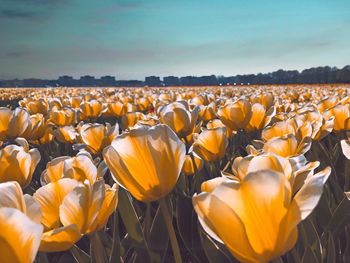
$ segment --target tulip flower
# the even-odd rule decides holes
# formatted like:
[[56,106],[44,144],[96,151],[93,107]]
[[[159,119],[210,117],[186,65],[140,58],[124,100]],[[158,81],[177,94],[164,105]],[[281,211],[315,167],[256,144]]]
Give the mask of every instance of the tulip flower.
[[49,106],[46,100],[44,99],[38,99],[40,100],[35,100],[31,101],[25,105],[25,106],[30,114],[32,115],[35,114],[41,114],[45,116],[48,112]]
[[343,105],[339,104],[329,109],[323,113],[324,117],[328,120],[334,117],[334,125],[333,129],[336,133],[337,132],[344,130],[350,130],[350,104]]
[[73,126],[61,126],[63,127],[59,127],[52,132],[55,137],[58,141],[62,143],[66,143],[73,144],[77,139],[78,134]]
[[144,116],[145,115],[140,112],[129,112],[122,116],[121,121],[121,125],[123,129],[130,129],[132,127],[140,120],[144,117]]
[[32,263],[36,256],[39,247],[43,229],[42,225],[33,222],[28,217],[18,210],[13,208],[3,207],[0,210],[0,243],[1,263]]
[[30,125],[30,116],[27,110],[23,108],[17,108],[13,111],[9,110],[11,109],[1,107],[0,110],[0,140],[4,140],[5,138],[10,139],[15,139],[18,137],[22,136]]
[[316,206],[322,194],[323,188],[331,170],[327,168],[319,173],[307,179],[299,191],[293,196],[288,179],[281,173],[271,170],[260,170],[248,173],[241,181],[236,181],[225,179],[211,185],[210,181],[203,183],[202,187],[205,191],[193,197],[193,205],[203,229],[214,239],[226,246],[235,258],[242,262],[267,262],[282,255],[293,248],[297,240],[298,234],[297,225],[309,215]]
[[79,152],[76,157],[63,156],[56,158],[49,162],[47,164],[46,168],[41,175],[41,184],[44,185],[53,182],[55,182],[63,178],[69,178],[74,179],[78,181],[83,182],[87,180],[92,184],[98,179],[102,178],[104,174],[103,163],[97,169],[94,164],[91,156],[86,152]]
[[270,122],[276,112],[274,107],[272,107],[267,111],[265,107],[262,105],[256,103],[252,105],[252,114],[249,122],[245,128],[246,131],[249,132],[260,130],[267,126]]
[[39,151],[37,149],[33,149],[29,150],[28,144],[23,145],[25,146],[9,145],[4,148],[0,150],[0,182],[13,181],[17,181],[23,189],[30,183],[35,169],[41,158]]
[[192,150],[199,156],[204,160],[210,162],[219,160],[225,156],[226,150],[228,144],[228,140],[226,134],[226,127],[219,127],[212,129],[207,129],[201,132],[195,140],[194,144],[192,146]]
[[80,110],[82,114],[81,119],[83,120],[89,118],[97,118],[107,109],[103,103],[97,100],[90,100],[92,101],[87,101],[83,102],[80,106]]
[[130,132],[117,136],[110,146],[106,147],[103,153],[104,159],[115,181],[120,185],[128,190],[136,199],[146,202],[158,200],[165,196],[172,190],[176,183],[182,168],[184,162],[186,151],[185,146],[171,129],[165,125],[157,125],[151,128],[145,127],[130,130]]
[[105,147],[109,145],[112,141],[118,134],[119,133],[119,129],[118,125],[112,127],[109,123],[105,126],[101,124],[94,123],[96,124],[85,124],[81,127],[80,132],[82,142],[87,146],[88,150],[95,154],[99,153]]
[[118,101],[117,102],[109,103],[107,105],[107,110],[104,114],[104,116],[114,116],[119,118],[123,116],[127,111],[126,105]]
[[41,217],[40,207],[39,206],[30,195],[24,195],[20,186],[17,182],[11,181],[13,182],[0,183],[0,248],[1,262],[8,263],[16,262],[20,263],[25,262],[29,263],[33,262],[37,253],[43,231],[43,227],[40,223]]
[[75,121],[75,114],[76,114],[74,110],[66,107],[67,108],[59,109],[61,110],[55,109],[55,108],[50,111],[50,121],[56,125],[59,126],[65,126],[72,125]]
[[[204,163],[202,159],[198,156],[195,153],[193,156],[193,160],[192,159],[190,155],[186,155],[185,158],[185,160],[182,168],[182,172],[187,176],[194,175],[195,173],[195,166],[198,171],[200,171],[203,167]],[[194,160],[194,163],[193,161]]]
[[161,122],[168,125],[181,139],[191,134],[194,128],[198,118],[199,111],[199,107],[196,107],[191,113],[188,109],[188,104],[185,102],[174,102],[165,106],[161,109],[159,114]]
[[252,107],[249,101],[248,101],[244,99],[239,99],[234,102],[230,102],[226,104],[218,110],[218,115],[222,122],[228,127],[232,130],[237,131],[241,129],[244,129],[249,122],[252,114]]
[[263,150],[264,152],[268,152],[273,153],[279,156],[289,158],[287,157],[292,157],[305,154],[311,147],[311,138],[309,137],[305,137],[302,141],[298,141],[296,137],[292,134],[290,134],[286,136],[278,137],[274,138],[264,143]]

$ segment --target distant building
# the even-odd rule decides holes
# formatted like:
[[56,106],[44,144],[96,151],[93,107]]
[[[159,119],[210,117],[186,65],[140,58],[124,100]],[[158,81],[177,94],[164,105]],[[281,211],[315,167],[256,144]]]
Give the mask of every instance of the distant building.
[[116,81],[115,77],[111,76],[104,76],[100,78],[99,83],[100,86],[114,86],[116,85]]
[[76,84],[76,82],[73,77],[65,75],[66,76],[60,76],[57,81],[57,84],[60,86],[66,86],[68,87],[77,85]]
[[159,77],[155,76],[148,76],[150,77],[146,77],[145,80],[145,85],[150,86],[161,86],[161,81]]
[[146,84],[142,81],[136,80],[120,80],[116,81],[116,86],[121,87],[142,87]]
[[87,86],[85,87],[97,86],[97,82],[95,78],[95,77],[87,75],[80,77],[79,84],[79,86]]
[[165,86],[176,86],[180,85],[180,81],[178,77],[172,76],[168,76],[163,78],[163,82]]

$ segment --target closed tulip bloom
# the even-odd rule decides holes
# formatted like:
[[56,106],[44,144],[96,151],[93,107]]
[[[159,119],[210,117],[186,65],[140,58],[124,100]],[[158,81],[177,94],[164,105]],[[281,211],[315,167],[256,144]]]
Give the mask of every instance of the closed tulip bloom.
[[15,139],[23,135],[30,125],[30,116],[27,110],[23,108],[17,108],[13,111],[7,108],[0,108],[0,140],[4,140],[5,138],[10,139]]
[[165,196],[174,188],[182,168],[184,162],[186,151],[185,146],[171,129],[165,125],[157,125],[151,128],[143,127],[138,129],[134,129],[117,137],[110,146],[105,149],[103,153],[104,159],[115,181],[120,185],[128,190],[136,199],[146,202],[157,200]]
[[144,116],[145,115],[140,112],[129,112],[122,116],[121,121],[121,125],[123,129],[129,129],[135,125],[139,120],[143,119]]
[[191,134],[197,121],[199,112],[199,107],[195,107],[191,113],[188,109],[188,104],[185,102],[174,102],[165,106],[161,109],[159,114],[161,122],[168,125],[181,139]]
[[106,124],[106,126],[102,124],[98,124],[96,123],[94,124],[85,124],[81,127],[80,132],[82,142],[86,145],[87,145],[88,150],[92,152],[94,154],[99,153],[105,147],[109,145],[112,141],[119,133],[119,129],[118,125],[112,127],[110,124]]
[[350,104],[343,105],[339,104],[331,108],[323,113],[324,116],[327,120],[332,118],[333,116],[334,118],[334,125],[333,129],[336,133],[337,132],[344,130],[350,130]]
[[30,151],[28,146],[24,147],[15,145],[9,145],[4,148],[0,150],[0,182],[13,181],[17,181],[23,189],[30,183],[35,169],[41,158],[39,151],[36,149],[31,149]]
[[211,102],[208,106],[200,105],[200,109],[199,118],[205,122],[207,122],[216,118],[216,106],[215,102]]
[[195,164],[197,171],[200,171],[203,167],[204,163],[202,159],[198,156],[195,153],[193,157],[194,159],[194,163],[193,163],[192,159],[190,155],[186,155],[183,167],[182,168],[182,172],[187,176],[193,175],[195,173],[195,169],[194,164],[195,162]]
[[69,108],[64,108],[60,110],[53,108],[50,113],[50,118],[51,122],[58,126],[65,126],[72,125],[75,121],[75,112],[73,109]]
[[97,100],[89,100],[91,101],[86,101],[81,104],[80,106],[80,110],[82,114],[82,119],[91,118],[97,118],[106,110],[105,105],[101,102]]
[[226,150],[228,144],[228,140],[226,134],[226,127],[219,127],[212,129],[207,129],[201,132],[195,140],[194,144],[192,146],[193,151],[205,161],[215,161],[219,160],[225,156]]
[[127,109],[126,105],[118,101],[116,102],[108,103],[107,108],[107,110],[105,114],[104,115],[110,116],[114,116],[119,118],[123,116],[127,111]]
[[260,130],[267,126],[270,122],[271,120],[274,116],[276,112],[274,107],[272,107],[267,111],[265,107],[261,104],[256,103],[252,105],[252,115],[249,122],[246,127],[245,129],[248,133],[249,132]]
[[78,134],[73,126],[61,126],[63,127],[59,127],[53,131],[53,134],[58,141],[62,143],[67,143],[74,144],[77,139]]
[[25,105],[31,115],[36,114],[41,114],[45,116],[48,113],[49,105],[46,100],[42,99],[38,99],[40,100],[35,100],[31,101],[27,104]]
[[248,173],[241,181],[223,180],[213,184],[206,182],[201,187],[207,191],[193,197],[193,204],[203,229],[213,238],[226,246],[235,258],[242,262],[267,262],[282,255],[292,249],[296,242],[298,237],[297,225],[309,215],[316,206],[322,194],[323,187],[330,173],[330,168],[326,169],[306,180],[300,190],[294,196],[288,180],[283,174],[272,170],[259,170],[255,172]]
[[9,109],[5,107],[0,107],[0,140],[5,140],[9,125],[12,115],[12,111]]
[[232,130],[237,131],[241,129],[244,129],[249,122],[252,114],[252,107],[249,101],[245,99],[239,99],[234,102],[230,102],[226,104],[218,110],[218,115],[222,122],[228,127]]

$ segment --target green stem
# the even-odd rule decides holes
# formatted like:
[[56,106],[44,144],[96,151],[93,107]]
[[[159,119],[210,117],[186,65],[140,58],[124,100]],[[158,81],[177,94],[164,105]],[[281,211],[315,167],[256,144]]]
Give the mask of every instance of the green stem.
[[165,198],[163,198],[159,200],[160,208],[163,215],[166,226],[168,232],[171,245],[173,253],[175,259],[175,263],[182,263],[181,255],[179,247],[177,240],[176,235],[172,222],[172,218],[169,213],[168,208],[166,203]]

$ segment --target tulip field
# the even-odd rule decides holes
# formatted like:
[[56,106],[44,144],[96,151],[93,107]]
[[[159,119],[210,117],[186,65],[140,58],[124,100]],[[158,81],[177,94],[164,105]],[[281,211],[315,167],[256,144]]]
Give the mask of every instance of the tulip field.
[[120,263],[124,262],[159,263],[183,262],[204,263],[260,262],[289,263],[319,263],[350,262],[350,85],[287,85],[241,86],[110,88],[0,88],[0,263]]

